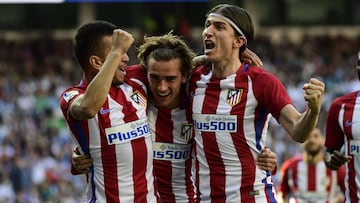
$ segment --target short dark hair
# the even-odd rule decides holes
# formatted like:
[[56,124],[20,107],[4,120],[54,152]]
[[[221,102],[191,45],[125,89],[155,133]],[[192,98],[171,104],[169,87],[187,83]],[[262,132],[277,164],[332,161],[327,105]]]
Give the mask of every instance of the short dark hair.
[[73,45],[73,52],[74,56],[84,71],[89,64],[89,60],[88,60],[91,55],[96,55],[106,57],[103,54],[104,47],[102,47],[102,41],[105,36],[112,36],[114,30],[117,29],[117,26],[109,22],[100,20],[97,20],[86,23],[82,25],[78,28],[74,38]]

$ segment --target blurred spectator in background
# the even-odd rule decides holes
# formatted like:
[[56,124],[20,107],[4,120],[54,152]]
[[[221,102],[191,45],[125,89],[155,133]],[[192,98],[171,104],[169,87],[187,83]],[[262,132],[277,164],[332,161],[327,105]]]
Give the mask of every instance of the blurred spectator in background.
[[344,186],[345,168],[343,167],[336,171],[333,171],[327,168],[324,162],[324,155],[323,150],[324,142],[324,138],[320,128],[315,128],[308,139],[302,145],[304,152],[298,154],[284,162],[281,168],[281,180],[278,187],[278,192],[279,202],[287,203],[292,201],[306,203],[316,202],[318,203],[335,202],[340,203],[344,201],[344,192],[345,188]]
[[0,172],[0,201],[1,203],[4,202],[4,203],[11,202],[15,202],[16,197],[15,194],[14,188],[12,187],[12,183],[10,180],[9,176],[8,171],[7,171],[3,169]]

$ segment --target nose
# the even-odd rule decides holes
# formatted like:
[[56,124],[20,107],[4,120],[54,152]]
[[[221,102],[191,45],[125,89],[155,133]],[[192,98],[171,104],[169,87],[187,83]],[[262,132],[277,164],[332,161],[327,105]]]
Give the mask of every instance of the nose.
[[125,63],[129,62],[129,57],[127,53],[125,53],[122,58],[122,61]]
[[204,28],[203,32],[203,36],[206,37],[210,36],[212,32],[213,29],[211,28],[214,26],[211,25],[209,26]]
[[316,137],[314,136],[309,136],[308,140],[307,141],[307,142],[312,144],[316,142]]
[[159,85],[158,83],[158,88],[157,88],[159,92],[165,92],[168,88],[168,86],[166,80],[160,80]]

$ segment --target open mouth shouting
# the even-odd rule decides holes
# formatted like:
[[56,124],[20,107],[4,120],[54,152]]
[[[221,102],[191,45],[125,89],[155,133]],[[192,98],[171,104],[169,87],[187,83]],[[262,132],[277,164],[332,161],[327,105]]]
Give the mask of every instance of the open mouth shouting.
[[204,45],[205,43],[205,51],[204,49],[205,54],[209,53],[215,46],[214,42],[210,40],[205,40]]

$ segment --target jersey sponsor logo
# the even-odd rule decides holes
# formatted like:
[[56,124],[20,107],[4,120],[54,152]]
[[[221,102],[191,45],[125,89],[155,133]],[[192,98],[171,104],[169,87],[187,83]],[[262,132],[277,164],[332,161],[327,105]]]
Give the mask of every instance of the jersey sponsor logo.
[[107,140],[109,145],[116,144],[118,144],[131,141],[139,138],[144,137],[150,136],[150,131],[149,124],[146,118],[141,120],[135,121],[118,126],[107,128],[105,130]]
[[227,103],[228,103],[232,106],[233,106],[239,103],[240,102],[243,90],[244,89],[230,89],[229,91],[228,89],[227,100],[226,98]]
[[113,108],[104,109],[103,106],[100,110],[100,114],[106,114],[110,112]]
[[68,91],[63,94],[63,99],[67,102],[68,102],[75,96],[79,94],[79,91],[75,90],[70,90],[72,91]]
[[191,144],[180,144],[164,143],[154,142],[153,145],[153,155],[154,159],[159,160],[176,161],[180,161],[187,160],[190,156],[190,154]]
[[191,136],[192,138],[192,133],[193,125],[191,124],[182,124],[181,129],[181,131],[180,138],[186,141],[190,140]]
[[135,93],[134,91],[130,97],[133,101],[139,105],[144,106],[146,107],[147,103],[146,97],[139,92],[140,91],[135,91]]
[[229,132],[227,133],[237,132],[237,116],[235,115],[227,115],[207,114],[193,114],[193,122],[194,128],[195,130],[199,130],[205,132],[217,132],[215,131],[222,132]]
[[360,140],[350,140],[349,151],[350,154],[355,155],[360,155]]

